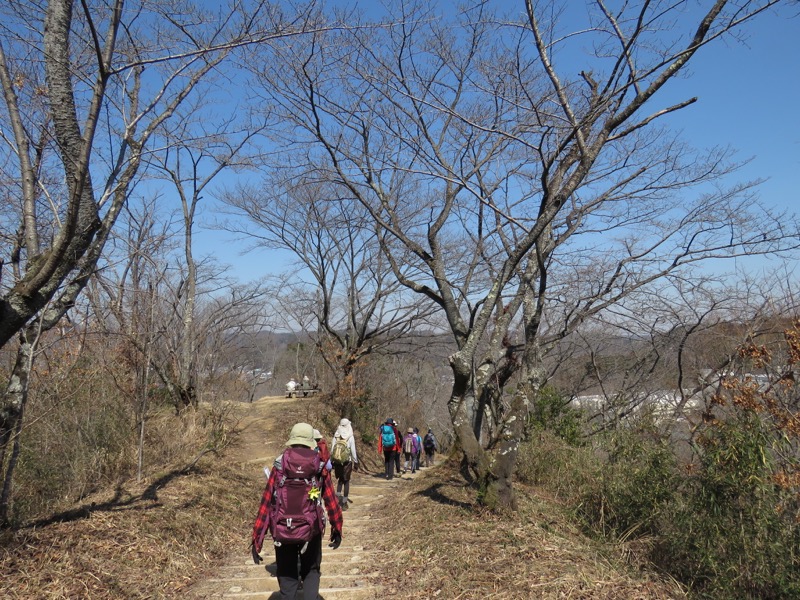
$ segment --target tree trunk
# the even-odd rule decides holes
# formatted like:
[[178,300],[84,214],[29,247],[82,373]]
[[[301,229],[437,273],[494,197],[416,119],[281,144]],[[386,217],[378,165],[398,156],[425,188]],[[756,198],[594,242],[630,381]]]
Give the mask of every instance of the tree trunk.
[[[25,406],[27,402],[30,376],[33,364],[38,338],[35,334],[29,337],[28,332],[21,332],[20,337],[20,344],[17,350],[16,358],[0,412],[0,467],[2,467],[3,482],[0,494],[0,526],[7,527],[10,521],[10,512],[13,477],[19,452],[19,437],[22,426]],[[11,452],[8,456],[8,448],[11,447]],[[30,341],[33,336],[34,342]]]
[[457,447],[463,452],[466,465],[479,481],[487,480],[491,475],[490,462],[488,454],[483,448],[475,434],[473,420],[468,410],[470,406],[474,406],[475,400],[474,380],[472,376],[471,361],[465,360],[463,351],[451,355],[450,360],[453,371],[454,381],[448,408],[454,429]]
[[195,385],[195,347],[196,331],[195,319],[197,287],[197,267],[193,255],[193,226],[195,210],[199,199],[195,194],[190,204],[183,199],[184,223],[184,250],[186,265],[186,291],[183,309],[183,327],[179,363],[178,383],[182,402],[184,407],[197,407],[197,401]]
[[480,487],[479,498],[482,504],[495,511],[517,511],[516,497],[513,488],[513,480],[520,443],[527,422],[528,408],[527,397],[523,391],[518,391],[513,397],[508,418],[505,422],[502,433],[502,440],[496,449],[490,470],[479,483]]

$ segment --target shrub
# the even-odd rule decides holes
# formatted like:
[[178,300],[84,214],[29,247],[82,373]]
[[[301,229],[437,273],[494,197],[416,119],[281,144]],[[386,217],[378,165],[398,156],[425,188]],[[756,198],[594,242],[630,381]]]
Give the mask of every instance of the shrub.
[[800,598],[800,572],[796,563],[800,545],[800,526],[797,521],[797,495],[777,484],[775,479],[774,440],[764,422],[754,414],[741,414],[736,418],[718,422],[704,432],[699,441],[702,451],[699,464],[688,479],[682,502],[676,505],[670,518],[664,520],[661,542],[656,549],[655,559],[669,565],[674,576],[692,585],[697,597],[718,599],[731,598]]
[[601,462],[590,447],[574,447],[551,431],[540,431],[535,433],[521,445],[518,457],[516,474],[517,480],[525,484],[543,486],[558,497],[574,504],[588,485],[599,476],[601,469]]
[[576,446],[583,444],[581,425],[583,421],[582,412],[569,406],[569,402],[564,399],[553,386],[546,385],[538,393],[529,417],[529,426],[538,431],[550,431],[571,445]]
[[613,432],[601,441],[607,456],[599,476],[585,490],[577,507],[578,513],[587,527],[604,534],[620,537],[651,535],[657,534],[659,519],[673,501],[679,485],[675,458],[667,442],[651,424],[641,423],[637,429],[621,429]]

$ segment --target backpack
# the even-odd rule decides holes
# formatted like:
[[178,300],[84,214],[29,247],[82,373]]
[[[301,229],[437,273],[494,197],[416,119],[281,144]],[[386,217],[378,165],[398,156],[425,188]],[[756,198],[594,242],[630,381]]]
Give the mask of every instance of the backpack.
[[347,441],[343,438],[337,438],[334,444],[331,456],[332,463],[340,465],[344,465],[351,461],[351,452]]
[[425,435],[423,442],[423,447],[427,450],[434,450],[436,445],[435,440],[433,434],[429,433]]
[[302,544],[323,533],[325,528],[325,518],[320,487],[321,465],[319,454],[314,450],[306,448],[287,448],[283,454],[279,467],[276,461],[277,478],[269,513],[269,527],[276,546],[284,544]]
[[404,453],[410,454],[414,453],[414,439],[413,435],[408,435],[404,440],[404,444],[403,449]]
[[386,449],[394,447],[396,440],[394,430],[390,425],[383,425],[381,428],[382,441],[382,445],[384,449]]

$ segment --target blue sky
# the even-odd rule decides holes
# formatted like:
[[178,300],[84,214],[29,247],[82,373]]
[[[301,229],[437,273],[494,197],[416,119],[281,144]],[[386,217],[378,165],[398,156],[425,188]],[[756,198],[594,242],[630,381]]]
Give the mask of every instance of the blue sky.
[[698,102],[675,116],[674,122],[694,144],[703,147],[715,145],[730,145],[738,150],[740,157],[754,159],[738,175],[744,179],[759,178],[768,179],[761,188],[760,196],[771,204],[797,210],[800,191],[800,34],[800,18],[791,19],[769,14],[753,23],[746,44],[731,42],[710,46],[691,63],[692,77],[678,82],[681,88],[686,88],[688,95],[698,95]]
[[[668,104],[666,97],[683,99],[692,96],[698,96],[698,102],[670,117],[670,125],[682,131],[688,142],[702,148],[718,145],[735,147],[739,159],[751,159],[750,163],[736,174],[737,180],[766,179],[758,194],[768,205],[797,212],[800,186],[800,37],[800,17],[789,18],[792,13],[784,9],[782,15],[767,14],[750,24],[745,42],[723,41],[707,47],[691,61],[689,75],[670,83],[665,96],[658,100],[659,106]],[[242,280],[256,279],[281,269],[290,258],[289,254],[257,249],[241,255],[248,244],[233,240],[230,234],[199,230],[196,236],[196,255],[214,254],[219,261],[232,265],[232,272]],[[800,11],[795,5],[794,14]]]

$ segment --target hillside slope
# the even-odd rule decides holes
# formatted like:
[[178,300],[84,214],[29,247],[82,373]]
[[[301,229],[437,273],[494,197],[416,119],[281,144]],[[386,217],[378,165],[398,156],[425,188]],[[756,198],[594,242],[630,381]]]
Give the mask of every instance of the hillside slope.
[[[274,555],[267,544],[264,549],[265,564],[254,566],[249,554],[249,535],[264,483],[263,467],[269,465],[282,448],[293,422],[309,421],[327,435],[335,416],[323,417],[324,410],[316,400],[271,397],[238,406],[238,427],[223,458],[205,458],[188,470],[174,469],[140,485],[120,486],[50,520],[4,535],[0,552],[0,597],[16,600],[47,599],[194,598],[275,599]],[[355,474],[351,491],[352,505],[344,514],[344,540],[339,550],[324,549],[321,598],[373,599],[390,594],[412,594],[419,598],[469,599],[488,598],[513,599],[660,599],[685,597],[678,587],[652,573],[627,566],[620,549],[587,539],[573,526],[561,507],[530,489],[520,489],[521,510],[513,519],[487,513],[475,505],[475,492],[448,463],[388,483],[379,473],[376,449],[359,446],[359,452],[373,468]]]

